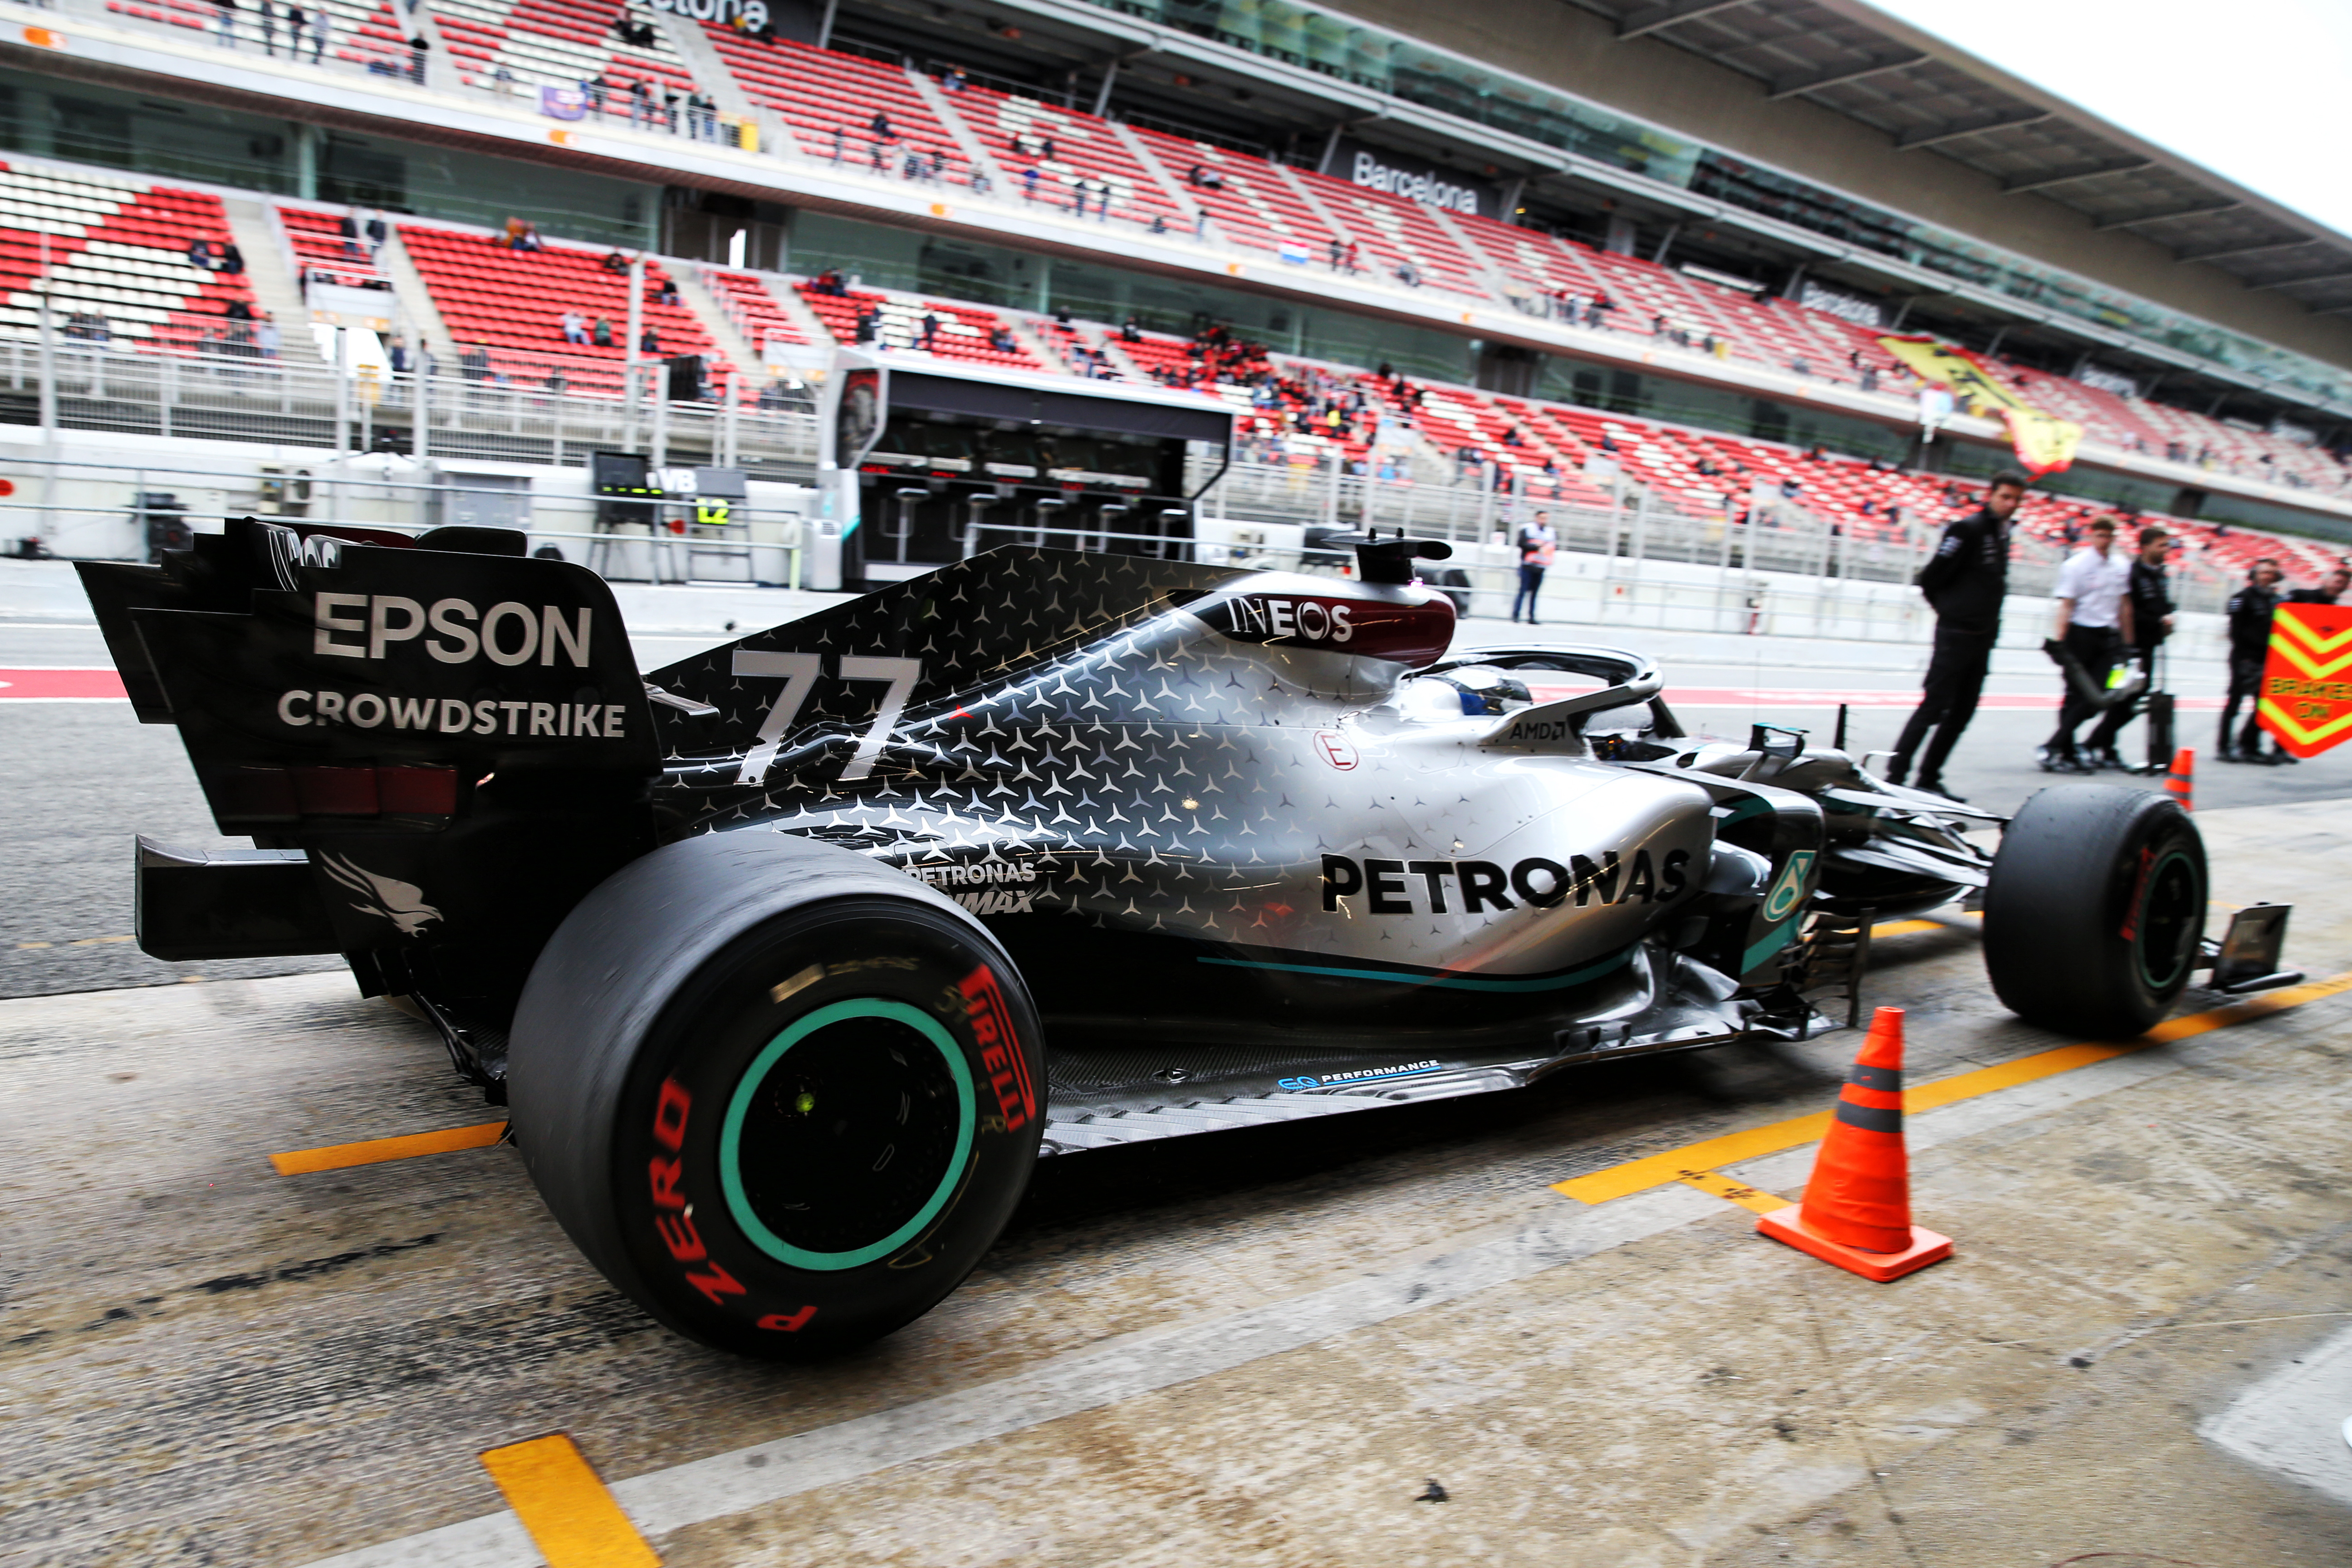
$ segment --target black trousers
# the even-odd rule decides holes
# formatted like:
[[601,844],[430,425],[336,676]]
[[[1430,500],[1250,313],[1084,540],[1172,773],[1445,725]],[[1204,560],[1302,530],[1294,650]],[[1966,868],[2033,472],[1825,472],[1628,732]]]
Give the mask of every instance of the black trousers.
[[1930,663],[1923,683],[1923,700],[1906,723],[1897,742],[1892,768],[1896,776],[1907,774],[1914,755],[1919,756],[1919,779],[1938,782],[1946,761],[1974,716],[1988,670],[1998,631],[1960,630],[1938,624],[1935,636]]
[[[2070,626],[2063,642],[2090,679],[2092,685],[2103,693],[2124,649],[2118,628]],[[2074,750],[2074,731],[2097,710],[2069,680],[2065,685],[2058,723],[2047,744],[2053,752],[2071,755]]]
[[[2145,703],[2136,702],[2117,706],[2102,718],[2089,736],[2086,743],[2094,752],[2113,749],[2122,728],[2134,718]],[[2126,651],[2126,659],[2137,664],[2151,690],[2155,684],[2155,647],[2134,647]]]
[[2260,686],[2268,658],[2266,649],[2249,656],[2232,655],[2230,664],[2231,679],[2221,720],[2219,742],[2221,752],[2231,750],[2233,721],[2242,703],[2248,706],[2246,720],[2235,743],[2239,751],[2252,752],[2262,749],[2262,733],[2259,722]]

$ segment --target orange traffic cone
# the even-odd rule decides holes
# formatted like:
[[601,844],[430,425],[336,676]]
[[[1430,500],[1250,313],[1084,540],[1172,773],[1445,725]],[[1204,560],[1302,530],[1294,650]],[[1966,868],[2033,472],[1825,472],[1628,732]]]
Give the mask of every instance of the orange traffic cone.
[[2165,791],[2175,798],[2185,812],[2193,811],[2193,788],[2194,750],[2181,747],[2177,751],[2165,784]]
[[1801,1202],[1761,1216],[1759,1231],[1874,1281],[1888,1282],[1952,1255],[1951,1239],[1911,1225],[1906,1154],[1902,1131],[1901,1086],[1904,1012],[1899,1008],[1876,1008],[1870,1032],[1842,1093]]

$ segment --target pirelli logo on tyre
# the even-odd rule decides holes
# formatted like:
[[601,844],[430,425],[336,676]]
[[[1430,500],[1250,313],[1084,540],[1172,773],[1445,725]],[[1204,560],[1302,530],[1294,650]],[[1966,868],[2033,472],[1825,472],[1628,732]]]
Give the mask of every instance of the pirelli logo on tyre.
[[1033,1080],[1004,998],[992,971],[985,963],[977,967],[960,983],[959,990],[964,1000],[968,1020],[981,1048],[982,1061],[1007,1131],[1016,1131],[1036,1118],[1037,1107]]

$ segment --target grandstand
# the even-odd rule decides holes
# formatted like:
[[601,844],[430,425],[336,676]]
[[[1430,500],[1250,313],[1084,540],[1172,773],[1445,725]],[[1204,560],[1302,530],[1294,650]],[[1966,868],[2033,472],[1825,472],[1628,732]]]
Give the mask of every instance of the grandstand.
[[236,247],[219,197],[92,171],[69,174],[0,164],[0,283],[7,296],[0,310],[0,335],[27,341],[37,336],[41,313],[37,301],[45,279],[56,330],[77,342],[100,341],[137,353],[257,353],[254,331],[261,318],[241,263],[236,272],[198,266],[192,247],[209,246],[226,262]]
[[[583,394],[618,391],[620,364],[627,357],[628,272],[605,266],[605,255],[557,243],[539,251],[520,251],[496,245],[491,236],[404,223],[397,226],[403,247],[425,281],[431,300],[460,352],[487,350],[488,378],[545,380],[552,361],[564,361],[566,382]],[[652,333],[648,356],[704,355],[720,375],[731,368],[690,311],[660,297],[668,274],[658,263],[646,268],[646,298],[640,304],[642,326]],[[583,318],[593,338],[601,324],[606,343],[574,343],[564,336],[563,317],[568,310]]]
[[[410,116],[419,87],[521,117],[527,137],[470,144],[485,179],[567,146],[538,89],[572,89],[613,137],[662,135],[623,159],[572,146],[563,163],[632,180],[666,167],[665,208],[709,192],[833,223],[776,271],[708,249],[646,261],[653,354],[698,354],[754,395],[770,343],[821,353],[862,337],[893,353],[1192,387],[1234,406],[1261,461],[1601,510],[1639,502],[1687,516],[1818,527],[1853,543],[1910,549],[2009,455],[1991,409],[1920,444],[1916,379],[1884,341],[1899,333],[1965,348],[1997,382],[2084,431],[2075,468],[2048,478],[2024,516],[2048,540],[2110,505],[2175,522],[2196,553],[2230,571],[2259,545],[2315,569],[2327,552],[2275,535],[2352,533],[2352,343],[2325,320],[2340,237],[2238,195],[2239,216],[2159,220],[2192,260],[2229,245],[2287,259],[2212,262],[2264,297],[2218,325],[2188,313],[2211,294],[2128,300],[2088,244],[2066,264],[2002,260],[2003,231],[1943,237],[1888,209],[1639,122],[1639,104],[1606,105],[1613,140],[1573,142],[1603,110],[1535,91],[1517,59],[1482,62],[1517,86],[1512,142],[1457,100],[1353,61],[1323,66],[1397,110],[1347,128],[1446,201],[1353,180],[1322,90],[1241,33],[1167,35],[1151,60],[1101,47],[1122,23],[1029,14],[1019,27],[940,6],[928,20],[840,0],[822,37],[761,36],[726,18],[609,10],[577,0],[331,0],[323,61],[243,52],[243,66],[279,73],[288,121],[397,79]],[[404,316],[471,382],[611,398],[625,355],[626,280],[606,259],[636,247],[568,238],[566,213],[533,208],[527,176],[499,187],[548,240],[534,251],[394,180],[338,187],[395,216],[397,264],[348,252],[325,184],[273,205],[285,252],[235,273],[194,265],[191,249],[237,245],[232,216],[260,193],[77,162],[53,147],[0,173],[0,266],[10,279],[0,338],[32,341],[42,268],[59,329],[150,356],[243,351],[310,277],[401,289]],[[2159,160],[2138,182],[2071,173],[2109,132],[2063,105],[2065,132],[1989,131],[1937,141],[1929,183],[1974,173],[2048,188],[2119,228],[2129,201],[2222,186],[2204,172]],[[1692,70],[1750,68],[1724,39],[1749,26],[1756,0],[1647,27]],[[222,16],[182,0],[61,0],[67,21],[193,36]],[[719,137],[667,111],[678,100],[749,111],[763,134],[723,168],[694,163]],[[1141,325],[1131,331],[1114,300],[1056,306],[1050,257],[1109,269]],[[1528,158],[1529,137],[1583,147],[1610,177],[1580,184]],[[1829,84],[1790,93],[1867,124],[1882,110]],[[1375,374],[1383,322],[1408,333],[1411,369]],[[419,82],[410,30],[427,29],[445,58]],[[566,342],[564,313],[605,325],[605,344]],[[1622,19],[1620,0],[1574,0],[1581,11]],[[1966,89],[1982,106],[2008,89],[1986,76]],[[313,180],[346,178],[315,151]]]

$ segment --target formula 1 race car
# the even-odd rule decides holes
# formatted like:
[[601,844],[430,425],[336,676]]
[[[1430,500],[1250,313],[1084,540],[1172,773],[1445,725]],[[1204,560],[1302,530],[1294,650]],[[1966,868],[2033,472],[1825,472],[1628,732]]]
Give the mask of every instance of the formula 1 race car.
[[1733,741],[1687,737],[1647,659],[1609,648],[1524,647],[1454,654],[1448,599],[1412,579],[1442,542],[1359,539],[1353,580],[1013,546],[992,551],[641,676],[607,585],[581,566],[521,556],[520,533],[457,527],[406,537],[245,520],[152,567],[85,563],[81,575],[141,719],[177,724],[220,827],[257,848],[220,855],[139,843],[140,942],[165,960],[341,952],[366,994],[402,998],[437,1029],[459,1070],[510,1107],[514,1135],[549,1207],[599,1269],[665,1324],[718,1346],[772,1357],[836,1350],[900,1327],[950,1292],[1000,1233],[1039,1156],[1518,1088],[1571,1064],[1744,1041],[1792,1041],[1853,1019],[1874,921],[1980,904],[1992,985],[2032,1022],[2097,1038],[2139,1034],[2208,966],[2224,988],[2274,984],[2284,908],[2263,905],[2205,943],[2206,858],[2191,819],[2163,794],[2081,784],[2036,795],[1991,854],[1968,835],[2000,817],[1873,778],[1843,751],[1766,724]]

